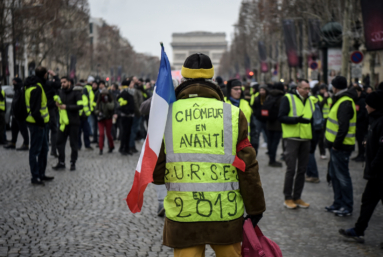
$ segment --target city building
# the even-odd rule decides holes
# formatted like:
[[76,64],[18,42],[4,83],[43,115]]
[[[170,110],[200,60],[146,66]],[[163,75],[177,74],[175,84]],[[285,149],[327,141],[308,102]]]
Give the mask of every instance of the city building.
[[222,54],[226,51],[227,47],[226,34],[220,32],[216,33],[199,31],[194,32],[180,33],[173,33],[171,45],[173,49],[173,58],[172,65],[175,70],[180,70],[186,58],[190,55],[196,53],[202,53],[208,55],[211,59],[217,75],[219,68],[219,64]]

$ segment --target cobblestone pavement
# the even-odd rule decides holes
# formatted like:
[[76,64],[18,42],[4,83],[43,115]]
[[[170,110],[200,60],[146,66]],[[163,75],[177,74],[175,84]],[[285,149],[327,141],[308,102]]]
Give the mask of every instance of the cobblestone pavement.
[[[69,171],[55,172],[50,167],[56,163],[56,159],[49,157],[47,175],[54,175],[55,179],[44,187],[33,187],[30,183],[30,174],[27,153],[7,150],[0,147],[0,256],[173,256],[172,249],[161,245],[162,237],[163,219],[156,216],[157,204],[154,186],[150,185],[146,191],[143,211],[138,214],[131,214],[124,200],[131,186],[138,156],[124,157],[117,153],[98,155],[98,151],[80,151],[76,172]],[[338,229],[352,227],[360,211],[360,199],[366,182],[362,178],[362,164],[351,162],[351,168],[355,197],[355,211],[353,217],[341,218],[324,212],[324,206],[332,202],[332,189],[324,182],[327,161],[318,160],[322,183],[316,184],[305,184],[303,199],[312,204],[309,209],[288,210],[283,207],[282,188],[285,168],[269,168],[265,149],[261,147],[259,157],[260,171],[267,203],[267,211],[259,224],[265,235],[276,241],[280,245],[284,256],[383,256],[383,250],[379,250],[379,243],[383,241],[383,207],[379,204],[365,236],[366,243],[362,244],[346,241],[338,235]],[[214,256],[212,249],[207,246],[207,256]],[[67,161],[71,151],[67,147]]]

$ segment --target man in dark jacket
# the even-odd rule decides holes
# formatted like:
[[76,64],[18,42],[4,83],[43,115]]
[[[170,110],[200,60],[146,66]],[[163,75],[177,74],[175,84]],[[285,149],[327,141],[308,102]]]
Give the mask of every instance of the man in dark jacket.
[[349,161],[351,153],[355,147],[355,139],[356,113],[354,101],[357,97],[356,90],[347,90],[347,81],[345,77],[337,76],[332,81],[334,95],[333,102],[326,125],[326,144],[330,150],[329,174],[331,179],[334,193],[334,201],[332,205],[325,208],[328,212],[331,212],[338,216],[342,217],[351,215],[353,210],[353,190],[351,178],[349,170]]
[[[364,179],[368,180],[363,194],[360,215],[354,227],[346,230],[342,229],[338,232],[346,237],[354,239],[359,242],[364,242],[364,233],[368,226],[369,221],[379,201],[383,201],[383,124],[383,91],[370,93],[370,95],[366,98],[366,105],[369,116],[369,126],[366,144],[366,166],[364,172]],[[383,243],[381,245],[383,248]]]
[[83,108],[82,101],[82,87],[73,87],[72,83],[73,82],[66,77],[62,77],[61,82],[62,88],[59,93],[59,99],[56,100],[56,104],[60,111],[60,129],[58,133],[57,146],[59,153],[59,159],[57,165],[52,168],[55,170],[60,170],[65,169],[65,147],[68,135],[71,149],[71,161],[70,170],[72,171],[76,170],[75,165],[78,155],[78,136],[79,132],[80,120],[79,111]]
[[25,151],[29,150],[29,136],[27,126],[25,120],[21,121],[15,118],[14,115],[13,111],[15,107],[15,99],[19,99],[20,95],[20,94],[24,93],[22,80],[19,78],[14,78],[13,81],[14,91],[14,95],[12,103],[11,113],[12,117],[12,122],[11,126],[12,134],[12,140],[3,148],[8,149],[14,149],[16,148],[16,143],[18,135],[19,131],[20,132],[23,138],[23,143],[20,148],[15,149],[19,151]]
[[122,91],[117,97],[116,101],[118,105],[117,109],[119,118],[121,123],[121,140],[119,152],[123,155],[132,155],[131,149],[129,147],[130,137],[131,133],[131,129],[135,112],[134,97],[128,92],[128,88],[131,82],[126,80],[122,82]]
[[284,94],[284,87],[283,83],[279,82],[274,85],[272,90],[269,93],[268,97],[266,98],[266,102],[270,101],[273,104],[269,113],[271,116],[271,113],[276,113],[276,118],[269,116],[267,122],[268,144],[269,162],[269,166],[274,167],[282,167],[282,163],[276,161],[276,155],[278,147],[279,142],[282,136],[282,130],[280,121],[278,119],[278,115],[281,101]]
[[357,113],[356,132],[356,139],[358,146],[358,154],[356,157],[352,158],[353,161],[360,162],[364,162],[365,160],[365,150],[363,144],[363,142],[367,133],[368,127],[368,120],[367,116],[368,116],[366,108],[365,99],[365,94],[362,93],[362,90],[357,83],[355,83],[353,88],[357,91],[358,97],[356,101],[355,100],[355,105]]
[[255,117],[255,125],[257,132],[255,135],[256,137],[252,142],[257,148],[255,149],[258,154],[259,141],[260,134],[263,133],[263,137],[265,142],[263,143],[262,147],[266,147],[266,145],[268,142],[267,129],[266,125],[267,117],[263,115],[262,108],[268,94],[268,92],[267,85],[263,85],[259,86],[259,94],[255,99],[253,105],[250,107],[253,109],[253,113]]

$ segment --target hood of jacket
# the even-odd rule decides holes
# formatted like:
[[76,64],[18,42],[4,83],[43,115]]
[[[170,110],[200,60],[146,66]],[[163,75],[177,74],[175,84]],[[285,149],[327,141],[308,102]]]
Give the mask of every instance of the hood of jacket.
[[279,90],[275,89],[271,90],[270,89],[269,94],[272,96],[283,96],[285,95],[284,91]]
[[177,100],[181,99],[185,99],[194,97],[198,97],[215,98],[222,101],[224,100],[224,97],[222,92],[219,86],[212,82],[204,80],[205,79],[192,79],[194,80],[189,80],[182,83],[177,87],[175,91]]
[[73,90],[76,91],[82,91],[83,89],[83,87],[81,86],[77,86],[77,85],[73,87]]
[[345,96],[347,96],[353,99],[355,103],[358,99],[358,96],[357,91],[353,88],[351,89],[350,89],[346,91],[339,95],[334,96],[334,102],[333,104],[342,97]]
[[27,88],[32,87],[30,86],[35,86],[36,84],[40,82],[41,84],[41,82],[37,76],[32,75],[32,76],[27,77],[24,82],[24,86]]

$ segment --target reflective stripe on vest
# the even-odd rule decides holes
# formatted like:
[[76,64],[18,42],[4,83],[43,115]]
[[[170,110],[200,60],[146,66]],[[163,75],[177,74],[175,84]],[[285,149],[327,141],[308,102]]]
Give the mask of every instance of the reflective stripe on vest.
[[336,138],[339,128],[339,124],[337,116],[340,104],[346,101],[351,101],[354,113],[353,117],[350,119],[348,131],[343,141],[343,144],[348,145],[353,145],[355,144],[356,122],[357,117],[355,105],[354,101],[349,97],[345,96],[339,99],[331,109],[329,115],[327,119],[325,136],[328,141],[330,142],[334,142]]
[[[44,90],[41,84],[39,83],[36,84],[41,88],[42,92],[41,99],[41,103],[40,114],[44,121],[44,123],[48,123],[49,121],[49,112],[47,108],[47,98]],[[30,111],[30,102],[31,94],[32,90],[36,89],[36,86],[34,86],[27,88],[25,91],[25,98],[27,111],[29,114],[26,119],[27,122],[32,123],[36,123],[35,119],[33,117],[31,112]]]
[[[315,107],[313,102],[309,97],[306,101],[304,106],[303,103],[296,95],[290,94],[286,94],[287,99],[289,100],[290,108],[289,112],[288,117],[298,117],[302,116],[307,119],[311,120],[315,109]],[[311,123],[307,124],[302,123],[294,124],[288,124],[282,123],[283,138],[295,138],[308,139],[312,139],[312,132]]]
[[2,94],[4,100],[2,101],[0,101],[0,111],[5,111],[5,94],[4,90],[1,90],[1,94]]
[[228,221],[236,219],[242,216],[244,211],[243,201],[239,189],[238,177],[236,168],[231,165],[235,158],[238,132],[239,108],[214,99],[196,97],[177,101],[170,106],[168,114],[165,132],[165,145],[166,161],[165,182],[168,192],[164,204],[168,219],[180,222]]
[[327,98],[327,102],[324,105],[322,110],[323,114],[323,118],[327,119],[328,118],[328,114],[329,114],[332,103],[332,99],[331,98]]

